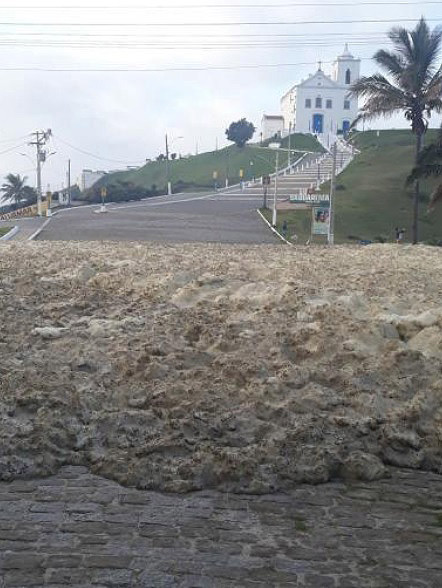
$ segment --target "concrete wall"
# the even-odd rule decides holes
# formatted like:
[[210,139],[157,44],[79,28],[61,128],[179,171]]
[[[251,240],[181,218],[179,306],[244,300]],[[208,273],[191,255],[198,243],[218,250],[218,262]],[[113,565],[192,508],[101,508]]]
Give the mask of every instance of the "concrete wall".
[[106,174],[107,173],[103,171],[83,170],[81,173],[79,181],[79,187],[82,192],[88,189]]
[[283,132],[284,128],[284,121],[283,117],[269,117],[264,115],[262,122],[262,127],[263,139],[266,140],[272,138],[275,134],[279,134]]

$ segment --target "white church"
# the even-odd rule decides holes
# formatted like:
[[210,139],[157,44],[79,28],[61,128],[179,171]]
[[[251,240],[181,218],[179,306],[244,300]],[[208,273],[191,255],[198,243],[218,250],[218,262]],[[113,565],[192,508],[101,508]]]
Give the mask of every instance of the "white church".
[[346,44],[344,53],[337,58],[333,65],[331,76],[325,75],[320,62],[317,72],[293,87],[281,99],[281,115],[276,116],[264,115],[262,121],[262,135],[264,140],[271,138],[276,135],[285,136],[290,132],[321,135],[335,135],[348,132],[352,121],[356,118],[358,111],[358,105],[357,98],[349,96],[349,87],[360,77],[360,59],[353,57]]

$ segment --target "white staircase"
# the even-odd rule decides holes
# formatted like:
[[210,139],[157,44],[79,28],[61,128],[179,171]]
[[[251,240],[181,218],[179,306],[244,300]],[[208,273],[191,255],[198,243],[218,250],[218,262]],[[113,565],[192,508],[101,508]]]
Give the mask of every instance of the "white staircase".
[[[333,163],[333,155],[328,151],[322,154],[316,153],[306,154],[289,167],[282,170],[278,173],[277,188],[278,200],[285,200],[292,195],[305,193],[309,190],[315,190],[323,184],[331,179]],[[337,164],[336,175],[339,175],[353,159],[354,155],[353,149],[343,140],[337,140]],[[229,190],[230,194],[238,194],[262,197],[263,193],[262,177],[254,182],[245,182],[242,190],[237,186]],[[271,183],[268,187],[268,196],[270,197],[274,194],[275,174],[271,175]]]

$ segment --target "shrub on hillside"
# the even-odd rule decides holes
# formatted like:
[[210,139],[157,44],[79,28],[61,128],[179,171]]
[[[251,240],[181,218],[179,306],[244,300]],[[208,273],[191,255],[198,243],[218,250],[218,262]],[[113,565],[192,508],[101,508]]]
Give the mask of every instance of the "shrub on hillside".
[[[113,184],[106,185],[107,193],[105,200],[107,202],[117,202],[133,200],[139,200],[157,195],[156,187],[150,190],[136,185],[131,182],[118,181]],[[102,201],[101,193],[102,185],[96,185],[86,192],[85,196],[85,200],[92,203],[98,203]]]
[[229,127],[225,132],[228,140],[234,142],[238,147],[242,148],[253,136],[256,129],[252,122],[248,122],[244,117],[238,121],[231,123]]

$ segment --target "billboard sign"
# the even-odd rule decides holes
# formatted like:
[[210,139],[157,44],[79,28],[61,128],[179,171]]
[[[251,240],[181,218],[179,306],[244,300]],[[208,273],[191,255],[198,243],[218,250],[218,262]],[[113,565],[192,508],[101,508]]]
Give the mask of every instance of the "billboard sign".
[[328,206],[330,202],[330,198],[329,194],[325,194],[309,192],[297,194],[290,196],[290,203],[295,204],[315,205]]
[[316,206],[312,208],[312,235],[319,235],[326,236],[329,234],[330,218],[330,206]]

